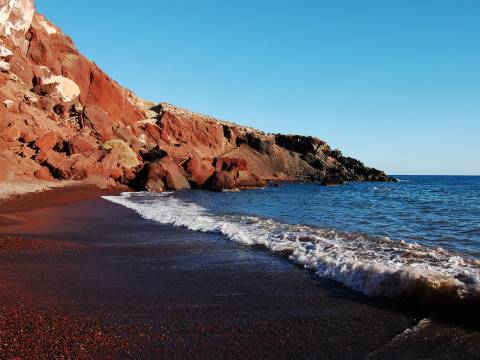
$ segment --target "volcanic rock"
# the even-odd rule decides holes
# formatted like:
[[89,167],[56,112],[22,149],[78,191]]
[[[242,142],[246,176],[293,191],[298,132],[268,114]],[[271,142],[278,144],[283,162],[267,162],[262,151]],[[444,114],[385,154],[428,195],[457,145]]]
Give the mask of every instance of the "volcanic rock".
[[214,174],[207,180],[205,184],[205,188],[211,190],[215,191],[230,190],[236,188],[236,184],[234,176],[230,172],[226,171],[219,171]]
[[35,10],[33,0],[0,0],[0,116],[0,180],[48,179],[85,179],[100,184],[129,183],[137,188],[155,191],[187,189],[191,187],[217,190],[263,186],[268,181],[294,180],[339,183],[347,181],[395,181],[381,171],[367,167],[359,161],[342,155],[341,151],[333,150],[322,140],[306,136],[270,134],[179,108],[165,103],[155,104],[138,98],[134,93],[118,84],[76,49],[71,39],[57,27]]
[[34,173],[34,174],[37,179],[44,180],[53,180],[53,177],[47,167],[42,167]]
[[214,174],[215,170],[214,166],[212,165],[212,161],[205,159],[201,159],[195,155],[186,163],[184,167],[186,171],[189,175],[189,179],[191,183],[193,183],[196,188],[201,188],[210,177]]
[[170,157],[167,156],[163,158],[147,164],[140,173],[140,181],[142,187],[149,191],[160,192],[167,190],[176,190],[191,189],[185,173],[181,167]]

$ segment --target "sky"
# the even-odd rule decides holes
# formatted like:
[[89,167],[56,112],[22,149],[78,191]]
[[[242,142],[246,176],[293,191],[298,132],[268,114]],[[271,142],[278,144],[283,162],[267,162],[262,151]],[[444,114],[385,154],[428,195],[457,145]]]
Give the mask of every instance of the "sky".
[[62,0],[36,0],[37,9],[73,39],[79,50],[121,84],[133,90],[142,98],[158,102],[163,101],[192,110],[257,128],[267,132],[318,136],[345,154],[393,174],[480,174],[480,1],[404,0],[243,0],[190,0],[140,0],[134,1],[114,0],[69,2]]

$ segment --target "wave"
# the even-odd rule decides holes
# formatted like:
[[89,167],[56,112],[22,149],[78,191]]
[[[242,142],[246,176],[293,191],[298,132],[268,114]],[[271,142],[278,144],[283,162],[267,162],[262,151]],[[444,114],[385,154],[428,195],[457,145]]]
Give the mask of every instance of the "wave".
[[393,189],[389,188],[381,187],[376,187],[376,186],[372,188],[373,190],[378,191],[390,191]]
[[238,243],[251,246],[261,246],[275,253],[287,254],[290,259],[297,264],[314,271],[320,276],[334,280],[350,288],[369,296],[399,297],[403,296],[455,300],[480,300],[480,261],[470,259],[440,248],[430,248],[418,244],[392,240],[386,237],[377,237],[354,233],[349,233],[303,225],[293,225],[253,216],[215,214],[196,204],[180,200],[171,193],[154,194],[146,193],[124,193],[118,196],[104,196],[105,199],[134,210],[143,218],[161,223],[184,227],[194,231],[220,233]]

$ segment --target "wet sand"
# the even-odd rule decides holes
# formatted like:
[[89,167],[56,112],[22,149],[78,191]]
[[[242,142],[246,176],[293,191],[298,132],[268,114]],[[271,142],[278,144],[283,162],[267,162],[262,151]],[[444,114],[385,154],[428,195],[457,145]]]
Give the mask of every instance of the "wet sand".
[[88,358],[228,359],[480,359],[480,334],[476,328],[429,319],[428,309],[414,309],[394,301],[369,299],[345,288],[332,281],[316,279],[313,274],[269,252],[238,245],[218,235],[198,233],[144,220],[130,210],[98,198],[104,191],[87,188],[66,188],[27,196],[0,203],[0,358]]

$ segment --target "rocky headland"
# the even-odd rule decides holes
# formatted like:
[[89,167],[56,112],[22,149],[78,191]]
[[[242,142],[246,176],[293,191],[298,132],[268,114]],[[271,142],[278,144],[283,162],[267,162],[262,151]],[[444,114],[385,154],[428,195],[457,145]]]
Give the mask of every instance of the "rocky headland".
[[155,104],[141,99],[117,83],[78,51],[69,37],[35,10],[33,0],[0,0],[0,182],[31,180],[84,180],[102,186],[126,185],[139,190],[158,191],[197,188],[216,190],[265,186],[268,181],[316,181],[326,185],[354,181],[396,181],[383,172],[366,166],[360,161],[345,156],[318,138],[293,135],[270,134],[182,109],[165,103]]

